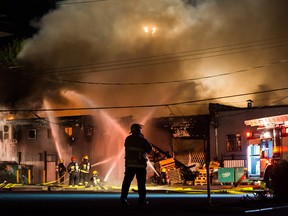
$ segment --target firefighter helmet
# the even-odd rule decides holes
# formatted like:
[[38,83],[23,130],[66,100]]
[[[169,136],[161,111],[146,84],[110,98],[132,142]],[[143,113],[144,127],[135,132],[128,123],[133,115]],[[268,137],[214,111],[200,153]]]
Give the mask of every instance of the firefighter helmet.
[[161,171],[162,173],[166,173],[167,169],[166,171],[166,168],[162,168]]
[[130,133],[136,132],[141,130],[143,126],[143,125],[136,123],[135,123],[131,125],[130,130],[131,132]]
[[83,159],[88,160],[89,159],[87,155],[86,154],[83,158]]
[[76,157],[72,156],[71,158],[71,162],[72,161],[76,160]]
[[59,163],[64,163],[64,161],[65,160],[61,159],[60,158]]
[[92,173],[94,175],[98,175],[98,173],[95,169]]

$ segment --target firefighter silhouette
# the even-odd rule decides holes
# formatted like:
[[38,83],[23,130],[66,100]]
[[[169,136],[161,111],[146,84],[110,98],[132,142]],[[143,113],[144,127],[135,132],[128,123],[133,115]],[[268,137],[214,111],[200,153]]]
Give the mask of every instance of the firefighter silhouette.
[[60,184],[64,184],[64,180],[65,176],[67,170],[64,164],[64,160],[62,159],[60,159],[59,162],[56,167],[56,171],[58,176],[59,182]]

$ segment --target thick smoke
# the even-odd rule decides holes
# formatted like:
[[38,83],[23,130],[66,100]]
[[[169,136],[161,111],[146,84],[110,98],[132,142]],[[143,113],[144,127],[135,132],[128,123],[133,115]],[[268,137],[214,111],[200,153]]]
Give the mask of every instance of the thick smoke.
[[[38,24],[40,29],[39,33],[26,41],[19,55],[19,59],[30,67],[37,80],[32,83],[29,100],[21,99],[32,103],[46,99],[55,107],[87,107],[87,104],[82,104],[70,97],[66,98],[61,92],[75,91],[90,101],[96,107],[140,106],[166,104],[172,105],[155,108],[136,108],[106,110],[117,116],[134,115],[142,115],[153,109],[155,116],[180,115],[188,115],[208,112],[208,102],[218,102],[238,106],[245,106],[248,99],[254,100],[257,105],[267,105],[283,96],[283,91],[273,95],[248,95],[244,97],[235,97],[212,101],[201,101],[204,99],[285,87],[287,79],[286,73],[287,63],[269,64],[287,59],[287,30],[287,0],[243,0],[239,1],[223,0],[200,0],[196,1],[170,0],[141,0],[97,1],[88,3],[83,0],[83,3],[65,4],[73,1],[62,1],[58,8],[45,15]],[[116,85],[98,85],[94,83],[152,83],[156,84]],[[157,26],[155,34],[142,31],[145,25],[152,27]],[[197,100],[201,102],[191,104],[173,105],[174,103]],[[185,82],[158,83],[178,80],[189,80]],[[266,66],[256,70],[256,66]],[[218,75],[227,73],[232,73],[224,76]]]

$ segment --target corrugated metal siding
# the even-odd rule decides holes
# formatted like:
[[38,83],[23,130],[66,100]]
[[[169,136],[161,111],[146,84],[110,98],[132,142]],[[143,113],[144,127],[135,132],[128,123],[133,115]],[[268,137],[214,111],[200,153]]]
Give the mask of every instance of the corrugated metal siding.
[[224,160],[224,167],[245,167],[245,160]]

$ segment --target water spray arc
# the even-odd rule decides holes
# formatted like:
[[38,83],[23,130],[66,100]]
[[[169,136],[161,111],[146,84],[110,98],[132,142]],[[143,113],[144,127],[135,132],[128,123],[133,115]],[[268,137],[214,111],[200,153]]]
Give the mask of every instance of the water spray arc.
[[[114,119],[102,110],[96,110],[91,113],[93,117],[93,121],[97,122],[98,132],[95,140],[93,140],[92,147],[92,158],[98,162],[93,163],[92,167],[98,167],[102,172],[104,177],[104,181],[109,182],[112,184],[120,185],[122,181],[124,173],[124,141],[129,132],[127,129],[120,125],[119,122]],[[68,99],[74,98],[72,99],[82,105],[94,107],[96,104],[91,100],[73,91],[66,91],[62,94]],[[143,117],[142,121],[138,121],[144,125],[153,114],[154,112],[153,108],[148,114]],[[148,166],[158,175],[159,175],[150,161],[148,161]]]
[[[98,131],[99,134],[93,144],[93,153],[94,160],[101,161],[94,164],[93,163],[93,167],[102,164],[101,168],[105,174],[105,180],[115,184],[120,184],[124,172],[123,141],[127,133],[121,126],[117,121],[112,118],[105,112],[101,110],[97,110],[99,111],[94,111],[90,114],[94,117],[94,120],[100,128]],[[87,98],[73,91],[67,91],[63,94],[67,99],[72,98],[82,105],[94,107],[95,103]]]
[[[51,130],[52,136],[54,140],[55,145],[57,154],[59,158],[65,160],[63,161],[68,161],[69,157],[70,154],[71,156],[71,148],[61,145],[61,138],[59,132],[59,128],[58,130],[59,125],[57,122],[56,118],[54,117],[52,112],[47,112],[47,114]],[[44,105],[45,107],[49,107],[49,102],[45,100],[44,101]]]

